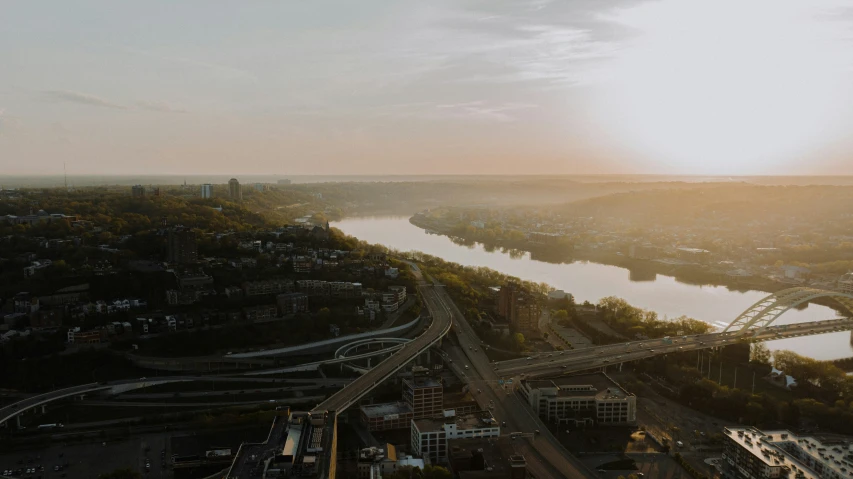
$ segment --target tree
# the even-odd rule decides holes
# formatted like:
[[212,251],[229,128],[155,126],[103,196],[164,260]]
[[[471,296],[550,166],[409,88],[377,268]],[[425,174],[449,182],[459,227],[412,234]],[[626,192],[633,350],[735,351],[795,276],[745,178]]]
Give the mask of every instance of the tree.
[[763,364],[771,364],[771,353],[769,349],[764,342],[758,342],[751,345],[750,361]]
[[525,336],[521,333],[514,333],[513,338],[514,346],[519,350],[523,350],[524,348]]
[[102,474],[98,476],[98,479],[140,479],[142,478],[141,474],[137,471],[128,468],[122,469],[117,469],[109,473]]
[[445,467],[430,465],[426,465],[424,471],[423,475],[424,479],[451,479],[451,473]]

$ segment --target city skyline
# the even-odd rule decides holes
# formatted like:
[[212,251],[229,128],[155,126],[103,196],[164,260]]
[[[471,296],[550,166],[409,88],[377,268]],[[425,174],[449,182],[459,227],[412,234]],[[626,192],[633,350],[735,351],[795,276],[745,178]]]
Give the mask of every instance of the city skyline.
[[208,174],[215,175],[308,175],[527,174],[820,175],[853,174],[852,145],[845,133],[853,121],[850,33],[853,10],[843,1],[790,2],[681,2],[673,1],[563,2],[531,0],[522,2],[371,2],[210,6],[201,2],[116,5],[109,2],[54,3],[49,21],[42,6],[16,2],[0,20],[0,61],[6,67],[0,82],[0,166],[7,175],[57,174],[67,161],[69,175]]

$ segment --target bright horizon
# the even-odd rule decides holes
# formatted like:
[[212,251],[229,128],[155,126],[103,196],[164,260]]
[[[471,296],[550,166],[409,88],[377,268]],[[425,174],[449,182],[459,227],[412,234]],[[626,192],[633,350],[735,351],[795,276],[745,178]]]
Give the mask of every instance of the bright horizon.
[[719,2],[665,0],[575,1],[414,1],[316,2],[216,5],[201,1],[128,4],[94,0],[78,2],[17,2],[5,6],[0,33],[0,175],[58,175],[66,163],[69,175],[566,175],[629,174],[662,175],[853,175],[853,143],[847,133],[853,126],[853,7],[843,0]]

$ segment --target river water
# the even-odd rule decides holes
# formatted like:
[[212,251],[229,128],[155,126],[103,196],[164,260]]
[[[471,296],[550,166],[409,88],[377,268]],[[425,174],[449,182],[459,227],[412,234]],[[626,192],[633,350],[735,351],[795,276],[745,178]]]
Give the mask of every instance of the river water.
[[[656,312],[661,317],[673,318],[684,315],[713,324],[728,323],[768,293],[758,291],[738,292],[719,286],[699,286],[682,283],[669,276],[657,275],[653,280],[637,281],[632,279],[629,270],[614,266],[585,262],[566,264],[554,264],[531,259],[529,253],[517,258],[499,251],[487,252],[481,244],[470,247],[455,244],[445,236],[427,234],[421,229],[409,223],[408,217],[384,216],[351,218],[332,224],[345,233],[371,243],[379,244],[402,251],[419,251],[464,265],[483,266],[526,280],[545,283],[573,294],[577,302],[589,301],[595,303],[602,297],[615,296],[623,298],[633,305]],[[771,350],[786,349],[818,359],[831,359],[853,356],[850,332],[814,336],[773,341],[766,343]],[[830,308],[813,304],[802,310],[789,310],[773,324],[785,324],[836,318],[838,314]]]

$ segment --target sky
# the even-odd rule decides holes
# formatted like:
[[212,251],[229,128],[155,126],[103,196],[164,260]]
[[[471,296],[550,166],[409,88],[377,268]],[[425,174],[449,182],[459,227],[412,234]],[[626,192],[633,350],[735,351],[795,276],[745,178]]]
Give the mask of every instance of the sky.
[[453,0],[267,1],[223,2],[204,0],[127,2],[82,0],[8,1],[0,14],[0,175],[61,174],[64,162],[70,174],[292,174],[696,174],[700,175],[853,174],[853,0],[611,0]]

